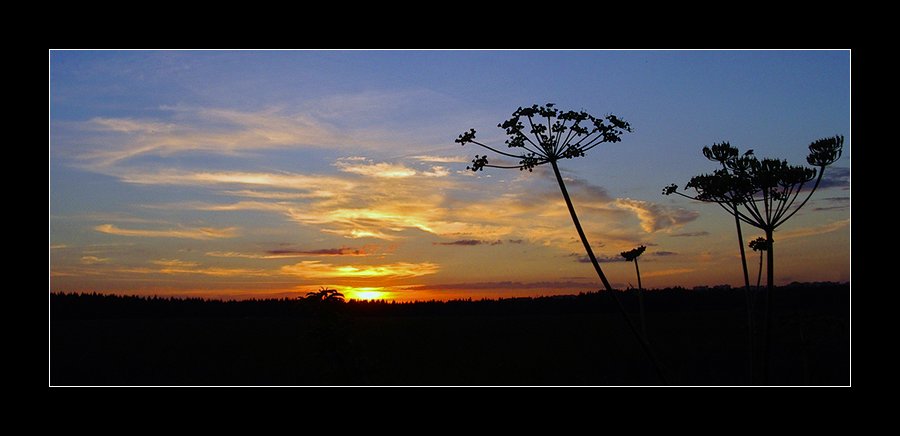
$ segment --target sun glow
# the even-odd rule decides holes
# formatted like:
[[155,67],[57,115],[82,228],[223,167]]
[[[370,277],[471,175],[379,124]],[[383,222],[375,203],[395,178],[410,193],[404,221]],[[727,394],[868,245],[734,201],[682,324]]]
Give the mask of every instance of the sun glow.
[[380,287],[360,287],[358,288],[347,288],[342,291],[348,299],[363,300],[381,300],[388,299],[390,293],[384,291],[384,288]]
[[367,300],[383,299],[382,294],[384,293],[377,291],[361,291],[356,293],[356,299]]

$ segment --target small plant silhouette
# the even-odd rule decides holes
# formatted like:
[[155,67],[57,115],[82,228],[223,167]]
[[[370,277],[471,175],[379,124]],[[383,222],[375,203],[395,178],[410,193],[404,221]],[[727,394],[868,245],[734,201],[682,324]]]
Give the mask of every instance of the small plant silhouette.
[[759,237],[754,240],[751,240],[748,245],[753,251],[761,253],[760,254],[758,273],[758,277],[756,287],[757,291],[759,290],[761,282],[761,275],[763,267],[763,261],[764,255],[768,250],[768,242],[764,237]]
[[645,337],[649,339],[646,326],[646,319],[645,315],[643,294],[640,273],[638,263],[638,258],[643,254],[646,249],[645,245],[642,245],[634,249],[620,253],[623,258],[627,261],[633,261],[635,266],[638,284],[638,295],[639,313],[642,332]]
[[459,135],[455,142],[464,146],[470,142],[506,158],[513,158],[516,162],[491,163],[486,155],[476,155],[468,169],[477,172],[486,168],[515,169],[532,172],[538,166],[549,164],[552,168],[578,234],[593,266],[605,288],[615,301],[632,332],[653,364],[660,378],[666,382],[662,368],[645,337],[638,331],[604,273],[588,241],[575,210],[558,166],[559,160],[584,157],[586,152],[601,144],[620,142],[622,134],[633,131],[629,123],[612,114],[601,117],[595,117],[583,111],[564,111],[557,109],[553,103],[516,109],[510,118],[496,126],[505,130],[508,138],[505,142],[510,151],[502,151],[476,140],[476,132],[474,128]]
[[320,288],[320,291],[308,292],[304,299],[308,301],[326,303],[344,303],[344,295],[335,289],[324,288]]

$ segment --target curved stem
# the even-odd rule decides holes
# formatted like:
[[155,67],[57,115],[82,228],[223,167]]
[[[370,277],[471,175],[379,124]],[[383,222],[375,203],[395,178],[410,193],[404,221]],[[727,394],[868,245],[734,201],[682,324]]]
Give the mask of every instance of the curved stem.
[[560,188],[577,231],[587,253],[598,275],[606,290],[613,298],[620,312],[623,316],[629,328],[640,344],[643,350],[653,365],[658,376],[664,384],[668,384],[668,382],[661,365],[655,355],[646,339],[637,329],[626,311],[624,306],[616,293],[612,288],[601,268],[597,259],[588,241],[580,223],[560,172],[556,160],[550,161]]

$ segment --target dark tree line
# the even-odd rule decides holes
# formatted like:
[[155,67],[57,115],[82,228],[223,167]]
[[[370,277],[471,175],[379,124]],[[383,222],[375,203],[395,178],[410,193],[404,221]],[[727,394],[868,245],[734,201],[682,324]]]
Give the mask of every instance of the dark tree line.
[[[50,297],[51,319],[128,319],[151,318],[317,317],[317,312],[303,299],[284,298],[274,299],[227,300],[191,298],[131,296],[91,293],[52,293]],[[618,313],[618,308],[603,293],[592,292],[573,295],[517,298],[398,302],[378,300],[351,300],[333,305],[335,311],[353,316],[471,316],[572,314],[579,313]],[[739,289],[702,288],[690,289],[675,287],[644,292],[644,298],[653,303],[650,312],[668,312],[687,313],[703,311],[739,310],[744,305]],[[786,295],[781,301],[787,309],[819,305],[836,306],[848,288],[848,284],[828,283],[796,284],[777,288]],[[638,296],[636,290],[618,292],[625,303],[636,304]]]

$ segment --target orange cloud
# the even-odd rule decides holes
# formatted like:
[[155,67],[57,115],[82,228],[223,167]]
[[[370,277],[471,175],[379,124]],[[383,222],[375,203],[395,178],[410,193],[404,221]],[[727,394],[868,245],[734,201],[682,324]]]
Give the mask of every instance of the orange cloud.
[[345,265],[341,266],[313,261],[303,261],[298,264],[282,266],[281,271],[286,274],[293,275],[308,279],[358,278],[408,278],[438,273],[439,266],[433,263],[408,263],[404,262],[382,265]]
[[179,238],[204,240],[236,237],[238,233],[236,227],[222,228],[191,228],[160,230],[151,230],[123,229],[111,224],[102,224],[93,228],[98,232],[122,236],[137,237]]
[[279,259],[305,257],[334,256],[368,256],[379,247],[375,245],[368,245],[361,248],[346,247],[306,250],[288,249],[282,249],[268,250],[262,253],[247,253],[228,251],[213,251],[205,253],[208,256],[214,257],[235,258],[266,259]]
[[94,256],[84,256],[82,257],[81,258],[81,263],[87,265],[92,265],[104,263],[108,262],[111,259],[107,258],[102,258]]
[[189,275],[203,275],[221,277],[235,277],[258,276],[271,274],[271,271],[267,271],[259,269],[232,268],[212,267],[205,267],[196,262],[185,261],[177,259],[158,259],[150,262],[161,268],[132,267],[118,268],[111,271],[117,273],[146,274]]
[[669,268],[671,269],[666,269],[654,271],[650,271],[642,273],[641,275],[643,278],[647,278],[667,276],[689,273],[696,270],[692,268]]

